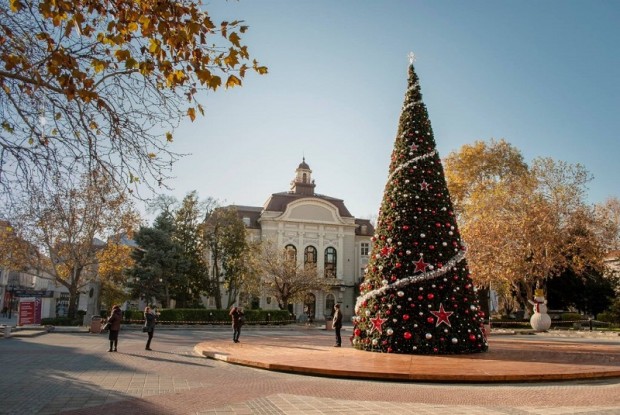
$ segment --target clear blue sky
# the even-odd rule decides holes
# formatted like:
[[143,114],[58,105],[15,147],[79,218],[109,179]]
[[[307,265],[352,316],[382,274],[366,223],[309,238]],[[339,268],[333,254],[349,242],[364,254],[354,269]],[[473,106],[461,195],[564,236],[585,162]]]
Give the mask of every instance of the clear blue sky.
[[181,200],[190,190],[197,190],[202,199],[208,196],[239,205],[261,206],[273,192],[287,191],[303,155],[312,169],[317,193],[343,199],[354,217],[369,217],[377,214],[383,192],[407,81],[408,52],[412,51],[418,56],[415,65],[441,157],[477,140],[505,139],[520,150],[528,162],[540,156],[584,165],[596,178],[589,185],[589,202],[600,202],[611,196],[620,197],[620,136],[620,0],[474,1],[266,0],[212,1],[206,6],[215,21],[243,19],[251,27],[243,39],[253,56],[270,68],[268,76],[248,75],[242,88],[222,90],[203,96],[207,116],[183,124],[176,134],[175,151],[192,154],[176,165],[173,194]]

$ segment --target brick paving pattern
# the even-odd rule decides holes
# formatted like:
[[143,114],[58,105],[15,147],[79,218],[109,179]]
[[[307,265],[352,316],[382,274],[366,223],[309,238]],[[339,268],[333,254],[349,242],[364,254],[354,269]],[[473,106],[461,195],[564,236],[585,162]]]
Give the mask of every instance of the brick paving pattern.
[[[144,350],[145,338],[142,332],[122,330],[117,353],[108,353],[106,335],[52,333],[34,337],[17,337],[0,340],[0,414],[201,414],[391,414],[522,414],[561,415],[568,414],[620,414],[620,379],[609,379],[539,383],[489,384],[468,384],[378,381],[308,376],[269,371],[230,364],[197,356],[193,350],[197,343],[226,340],[231,336],[228,330],[162,330],[155,333],[152,352]],[[245,330],[241,339],[244,344],[276,336],[307,336],[308,341],[324,340],[326,344],[331,344],[333,334],[319,331]],[[602,343],[620,346],[619,339],[576,339],[584,344]],[[549,339],[550,342],[565,343],[566,339]]]

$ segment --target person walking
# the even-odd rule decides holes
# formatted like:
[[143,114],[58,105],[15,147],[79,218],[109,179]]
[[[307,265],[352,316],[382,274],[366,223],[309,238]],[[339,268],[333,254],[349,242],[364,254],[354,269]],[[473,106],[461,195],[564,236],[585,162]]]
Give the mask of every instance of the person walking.
[[114,305],[112,309],[112,313],[107,322],[110,323],[109,336],[110,346],[108,352],[117,352],[118,338],[119,333],[121,325],[122,315],[121,309],[119,305]]
[[244,315],[243,310],[235,306],[233,306],[229,314],[232,318],[233,336],[233,342],[239,343],[239,338],[241,329],[244,319]]
[[341,339],[341,335],[342,321],[343,317],[340,308],[340,304],[334,304],[334,314],[332,322],[332,325],[335,331],[336,341],[335,347],[341,347],[342,340]]
[[144,311],[144,316],[145,322],[143,330],[148,333],[148,339],[146,345],[145,350],[152,350],[150,346],[153,336],[157,317],[155,313],[147,306]]

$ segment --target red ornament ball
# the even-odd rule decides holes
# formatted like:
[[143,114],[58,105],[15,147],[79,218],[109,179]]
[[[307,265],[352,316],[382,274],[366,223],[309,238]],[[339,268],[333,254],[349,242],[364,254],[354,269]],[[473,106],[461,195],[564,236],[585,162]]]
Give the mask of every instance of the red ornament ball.
[[407,340],[411,339],[412,335],[410,332],[405,332],[403,335],[406,340]]
[[357,327],[354,331],[355,336],[359,337],[361,334],[361,330],[358,328]]

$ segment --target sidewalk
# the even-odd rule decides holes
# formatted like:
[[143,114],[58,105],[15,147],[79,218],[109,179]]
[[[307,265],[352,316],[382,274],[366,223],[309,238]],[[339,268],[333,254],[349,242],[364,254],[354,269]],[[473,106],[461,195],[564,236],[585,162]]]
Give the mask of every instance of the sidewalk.
[[[0,340],[0,414],[5,415],[111,415],[223,415],[273,414],[286,415],[312,414],[317,415],[397,414],[408,415],[568,415],[610,415],[620,413],[620,377],[572,382],[485,383],[481,384],[401,381],[395,382],[322,376],[306,376],[270,370],[261,370],[198,356],[192,352],[198,343],[231,343],[232,329],[226,330],[191,329],[183,330],[156,330],[151,352],[145,350],[146,335],[137,330],[121,331],[118,353],[107,353],[109,343],[105,334],[51,333],[37,337]],[[240,348],[249,348],[251,344],[277,342],[282,353],[297,352],[303,357],[305,352],[318,349],[321,356],[342,352],[359,354],[363,359],[392,357],[345,348],[332,348],[333,332],[312,328],[295,330],[265,329],[242,331]],[[507,343],[512,339],[534,357],[544,343],[563,345],[585,350],[590,345],[620,348],[617,338],[585,339],[530,335],[526,336],[498,336]],[[469,362],[472,367],[479,362]]]

